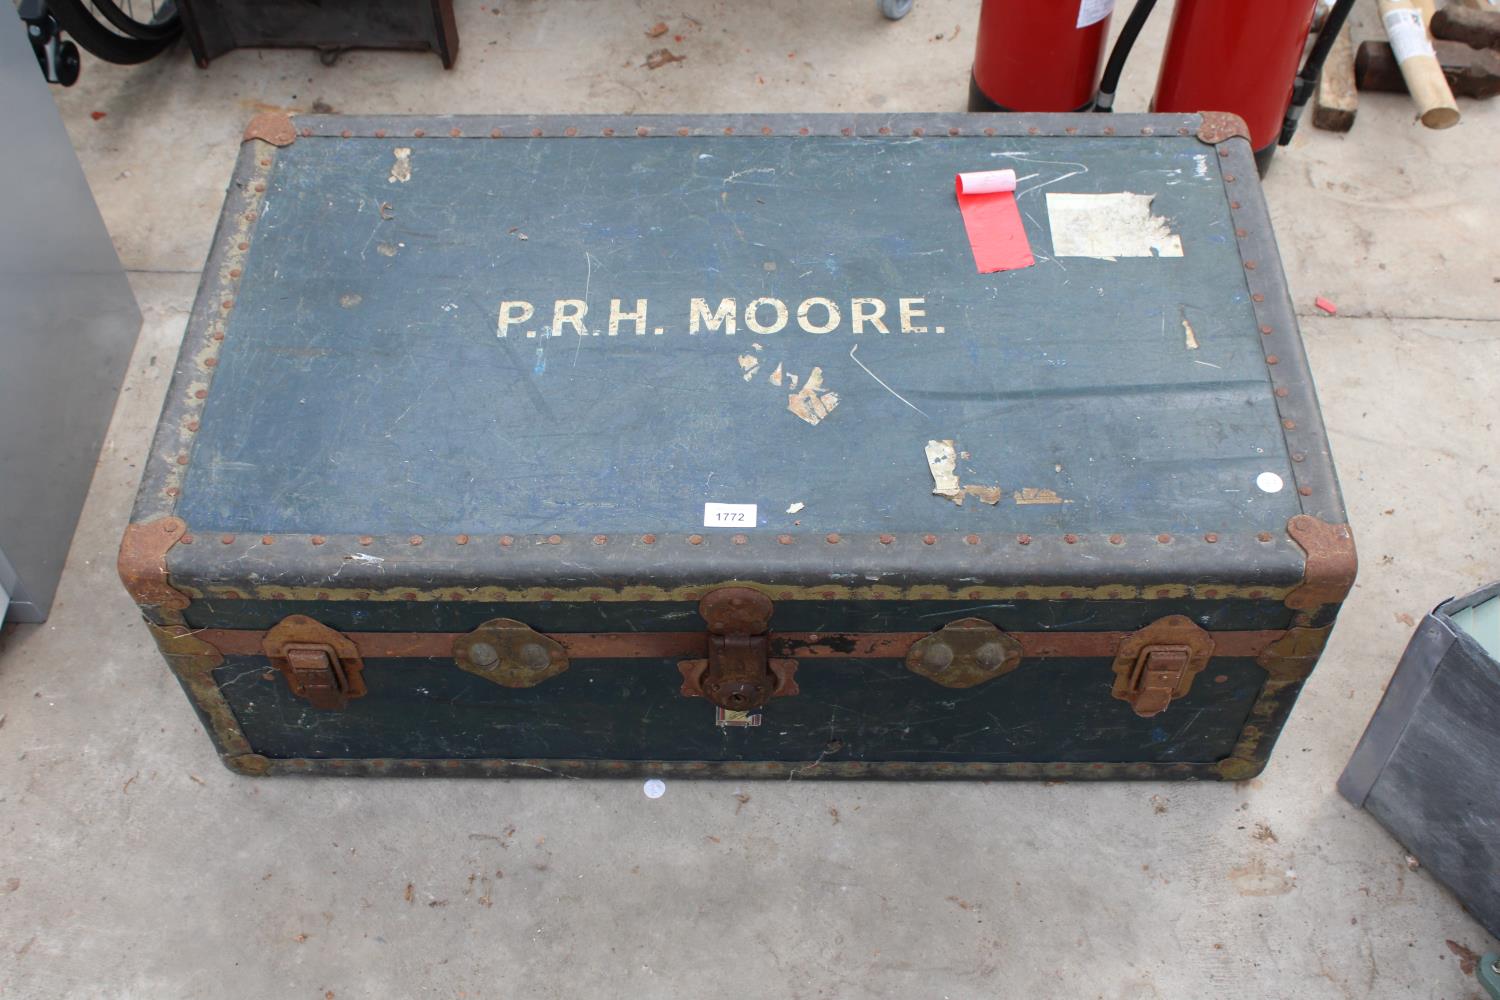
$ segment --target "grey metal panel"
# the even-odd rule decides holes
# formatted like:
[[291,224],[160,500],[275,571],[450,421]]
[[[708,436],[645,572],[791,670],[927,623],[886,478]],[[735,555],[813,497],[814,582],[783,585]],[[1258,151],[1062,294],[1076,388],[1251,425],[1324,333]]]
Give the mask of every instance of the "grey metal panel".
[[21,590],[12,591],[11,620],[40,621],[46,618],[141,320],[135,300],[19,20],[5,18],[0,28],[0,91],[7,95],[0,113],[0,129],[7,138],[5,155],[0,158],[0,189],[9,193],[0,204],[0,420],[0,549],[19,578]]

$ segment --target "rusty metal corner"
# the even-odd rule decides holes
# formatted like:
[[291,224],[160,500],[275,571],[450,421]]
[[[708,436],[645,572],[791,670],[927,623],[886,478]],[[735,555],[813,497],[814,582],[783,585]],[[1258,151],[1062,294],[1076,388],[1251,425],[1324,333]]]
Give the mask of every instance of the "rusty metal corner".
[[242,135],[242,142],[257,139],[278,147],[284,147],[293,143],[298,135],[290,115],[283,112],[260,112],[250,119]]
[[190,605],[192,599],[170,585],[166,560],[168,550],[187,534],[187,525],[182,519],[170,516],[152,521],[127,525],[119,550],[117,568],[123,584],[139,606],[181,611]]
[[1301,514],[1290,518],[1287,527],[1288,534],[1306,554],[1303,582],[1286,595],[1284,602],[1289,609],[1305,611],[1342,603],[1352,588],[1357,572],[1357,556],[1351,529],[1347,523],[1331,524],[1307,514]]
[[1197,135],[1198,140],[1206,143],[1216,145],[1238,135],[1249,143],[1251,137],[1247,124],[1239,115],[1230,112],[1204,111],[1200,112],[1201,122]]

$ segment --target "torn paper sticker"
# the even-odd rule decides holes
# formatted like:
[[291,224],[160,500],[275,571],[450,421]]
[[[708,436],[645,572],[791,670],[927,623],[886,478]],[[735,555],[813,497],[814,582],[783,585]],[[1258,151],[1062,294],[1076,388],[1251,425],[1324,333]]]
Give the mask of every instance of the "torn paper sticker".
[[786,514],[795,514],[801,512],[805,507],[805,503],[801,502],[795,502],[788,506],[786,510]]
[[738,362],[741,369],[743,379],[748,382],[751,381],[759,369],[760,365],[760,360],[753,355],[747,354],[743,354],[738,357]]
[[394,151],[394,162],[388,178],[388,183],[404,183],[409,181],[412,175],[410,158],[412,150],[408,147],[396,147]]
[[925,447],[926,458],[934,483],[932,494],[948,498],[958,505],[962,505],[964,495],[959,483],[956,467],[957,457],[953,440],[929,440]]
[[814,367],[808,375],[800,391],[788,395],[788,409],[795,415],[811,425],[816,425],[828,416],[838,404],[839,400],[837,393],[824,389],[821,367]]
[[1172,233],[1166,219],[1152,214],[1151,207],[1155,195],[1124,192],[1100,194],[1057,193],[1047,192],[1047,206],[1054,257],[1089,257],[1110,260],[1122,257],[1183,257],[1181,238]]
[[1062,498],[1053,490],[1048,488],[1027,487],[1018,490],[1014,496],[1014,500],[1017,505],[1050,505],[1063,504],[1073,502]]

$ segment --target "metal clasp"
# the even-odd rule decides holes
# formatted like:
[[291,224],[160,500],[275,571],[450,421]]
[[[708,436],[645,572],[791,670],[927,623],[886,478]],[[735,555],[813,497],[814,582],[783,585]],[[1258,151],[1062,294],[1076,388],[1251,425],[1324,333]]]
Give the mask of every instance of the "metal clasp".
[[678,665],[683,676],[682,695],[689,697],[704,697],[723,709],[742,712],[758,708],[774,697],[795,695],[799,690],[795,681],[796,659],[770,658],[768,630],[774,607],[769,598],[754,589],[736,587],[713,590],[700,601],[699,611],[708,626],[707,659],[683,660]]
[[1116,676],[1112,691],[1113,697],[1130,703],[1137,716],[1148,718],[1161,713],[1176,699],[1187,695],[1195,677],[1207,664],[1212,656],[1214,643],[1212,636],[1185,616],[1176,615],[1164,617],[1127,637],[1120,645],[1112,668]]
[[906,664],[909,670],[943,686],[959,689],[972,687],[1019,668],[1022,656],[1022,648],[1018,640],[1006,634],[991,622],[976,618],[967,618],[948,623],[936,632],[915,642],[907,653]]
[[284,619],[265,634],[263,648],[272,665],[283,673],[293,694],[308,701],[314,708],[325,710],[344,709],[351,700],[367,693],[361,674],[363,665],[357,646],[342,634],[306,616],[294,615]]

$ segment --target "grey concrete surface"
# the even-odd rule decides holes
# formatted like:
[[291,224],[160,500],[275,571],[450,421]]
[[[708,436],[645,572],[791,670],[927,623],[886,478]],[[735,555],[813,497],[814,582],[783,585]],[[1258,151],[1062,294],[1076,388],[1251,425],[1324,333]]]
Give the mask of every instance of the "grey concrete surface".
[[[134,70],[88,62],[77,88],[56,94],[147,318],[50,623],[0,632],[0,993],[17,998],[744,997],[1448,997],[1480,996],[1453,950],[1496,945],[1373,821],[1337,798],[1333,787],[1418,616],[1442,599],[1500,575],[1500,454],[1493,421],[1500,377],[1496,107],[1466,102],[1464,124],[1444,134],[1419,128],[1404,97],[1366,95],[1351,135],[1305,132],[1280,156],[1267,185],[1364,561],[1360,582],[1264,776],[1240,785],[869,784],[670,782],[662,799],[647,800],[639,782],[253,780],[223,771],[114,577],[114,554],[245,118],[260,107],[311,109],[315,101],[349,112],[645,112],[956,109],[963,105],[976,11],[967,0],[921,0],[904,23],[884,23],[871,0],[760,3],[501,0],[499,13],[461,2],[462,55],[450,74],[431,56],[353,53],[326,69],[311,52],[237,52],[199,72],[182,50]],[[1165,25],[1160,13],[1127,77],[1119,108],[1143,107]],[[655,71],[642,68],[646,52],[665,44],[688,59]],[[1337,319],[1311,311],[1318,293],[1339,303]],[[673,28],[662,41],[643,35],[659,19]]]

